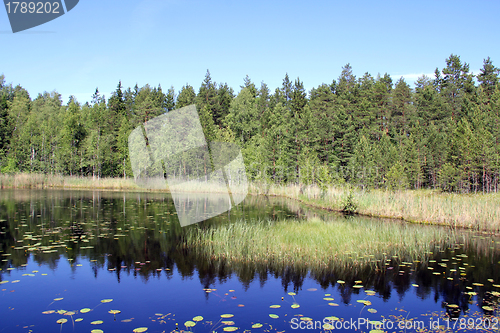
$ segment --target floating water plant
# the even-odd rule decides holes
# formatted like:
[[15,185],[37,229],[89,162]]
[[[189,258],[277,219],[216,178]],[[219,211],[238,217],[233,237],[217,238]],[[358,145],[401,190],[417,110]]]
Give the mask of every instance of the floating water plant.
[[149,329],[146,327],[140,327],[135,329],[134,328],[133,333],[142,333],[147,331]]
[[114,315],[114,319],[116,322],[116,314],[118,314],[122,312],[119,310],[110,310],[107,312]]

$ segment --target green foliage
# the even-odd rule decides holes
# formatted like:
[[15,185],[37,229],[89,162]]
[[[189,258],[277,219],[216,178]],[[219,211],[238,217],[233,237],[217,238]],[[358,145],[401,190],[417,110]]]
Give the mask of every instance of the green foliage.
[[0,75],[0,171],[58,173],[99,177],[128,177],[132,175],[128,150],[128,137],[131,131],[149,120],[172,110],[196,104],[206,140],[241,143],[249,179],[279,185],[287,183],[316,186],[324,190],[330,185],[348,183],[358,188],[411,189],[430,188],[467,193],[499,191],[500,185],[500,85],[498,68],[487,57],[475,84],[468,64],[452,53],[446,60],[443,70],[436,69],[433,79],[422,75],[416,82],[414,90],[401,78],[396,81],[387,74],[374,76],[367,73],[357,79],[350,64],[343,67],[339,77],[330,84],[323,84],[306,92],[300,78],[292,81],[287,73],[281,84],[272,94],[264,82],[258,89],[247,75],[236,97],[231,87],[213,81],[208,70],[198,92],[187,83],[177,94],[172,86],[165,94],[160,86],[154,87],[147,85],[124,89],[120,81],[107,102],[97,89],[90,103],[81,105],[73,98],[64,106],[56,92],[41,94],[32,100],[26,90],[5,83],[5,78]]
[[351,215],[356,213],[358,209],[358,205],[355,200],[352,187],[349,187],[349,190],[347,195],[342,201],[342,207],[341,211],[345,214]]
[[393,190],[400,190],[404,189],[408,187],[408,181],[405,168],[399,160],[398,162],[391,166],[389,170],[386,175],[386,185],[388,189]]

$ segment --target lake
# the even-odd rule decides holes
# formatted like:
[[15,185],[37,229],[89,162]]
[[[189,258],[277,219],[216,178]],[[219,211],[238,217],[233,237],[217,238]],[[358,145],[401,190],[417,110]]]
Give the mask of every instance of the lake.
[[[498,301],[500,294],[500,238],[493,235],[356,216],[349,217],[312,208],[291,200],[261,196],[248,196],[245,201],[228,212],[198,224],[181,228],[171,196],[165,193],[56,190],[1,190],[0,194],[0,332],[222,332],[226,331],[287,332],[303,328],[311,331],[406,332],[496,331],[500,330]],[[381,224],[407,229],[418,240],[423,229],[440,228],[455,235],[453,240],[436,241],[426,253],[395,256],[385,252],[359,258],[355,252],[343,256],[360,264],[338,262],[338,266],[321,269],[284,263],[277,265],[261,262],[214,262],[182,241],[188,228],[214,229],[243,220],[249,224],[265,221],[284,223],[288,220],[308,220],[314,218],[328,223],[355,224],[361,228]]]

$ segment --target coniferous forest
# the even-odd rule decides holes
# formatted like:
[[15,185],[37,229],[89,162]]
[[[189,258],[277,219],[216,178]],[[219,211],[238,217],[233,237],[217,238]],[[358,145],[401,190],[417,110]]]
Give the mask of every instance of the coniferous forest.
[[272,92],[265,83],[256,84],[247,76],[236,95],[234,88],[213,81],[208,70],[198,90],[188,84],[178,91],[149,86],[126,88],[119,84],[108,100],[96,90],[90,103],[81,104],[72,98],[64,105],[58,92],[44,93],[33,98],[19,85],[7,84],[4,76],[0,76],[0,169],[1,173],[30,172],[101,177],[132,177],[128,148],[128,136],[134,128],[158,115],[196,103],[207,141],[234,141],[241,146],[250,180],[267,182],[313,184],[323,187],[347,182],[363,188],[411,189],[430,188],[462,193],[495,192],[500,189],[500,95],[499,69],[487,57],[478,75],[472,75],[468,64],[453,54],[445,62],[445,67],[436,69],[434,77],[420,76],[413,89],[404,79],[393,79],[388,74],[373,76],[368,73],[356,78],[349,63],[343,67],[340,76],[329,84],[323,84],[307,92],[299,78],[294,80],[285,75],[282,86]]

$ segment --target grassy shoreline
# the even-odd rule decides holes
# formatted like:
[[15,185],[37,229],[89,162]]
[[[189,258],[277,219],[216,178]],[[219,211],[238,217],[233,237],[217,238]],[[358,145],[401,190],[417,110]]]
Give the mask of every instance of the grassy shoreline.
[[[392,218],[414,223],[442,225],[496,233],[500,233],[500,193],[480,194],[467,194],[443,193],[433,190],[407,190],[397,191],[352,189],[348,187],[331,187],[323,191],[316,186],[286,185],[251,183],[248,190],[250,195],[263,195],[284,197],[297,200],[303,203],[314,207],[340,212],[350,199],[357,208],[356,212],[362,215],[376,217]],[[132,178],[99,178],[21,173],[14,175],[0,174],[0,188],[31,188],[90,189],[124,191],[151,191],[168,192],[168,190],[150,190],[144,189],[137,185]],[[201,184],[197,188],[186,189],[186,192],[204,192],[209,189]]]

